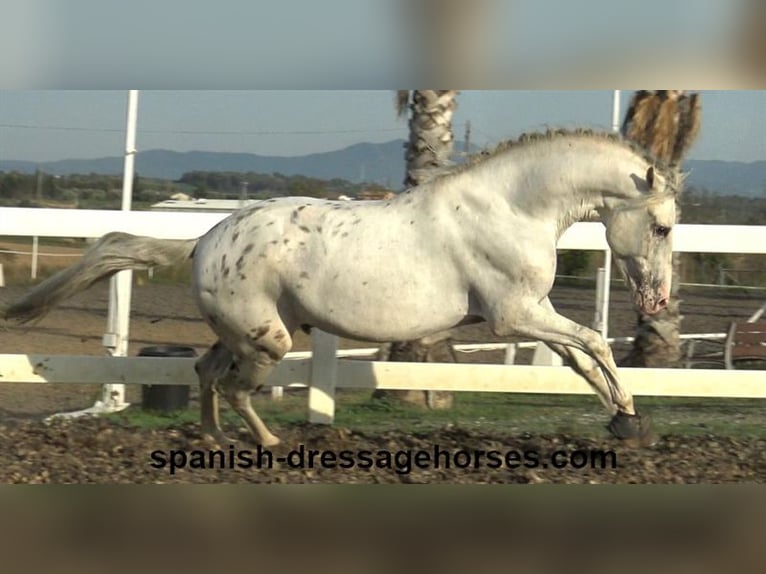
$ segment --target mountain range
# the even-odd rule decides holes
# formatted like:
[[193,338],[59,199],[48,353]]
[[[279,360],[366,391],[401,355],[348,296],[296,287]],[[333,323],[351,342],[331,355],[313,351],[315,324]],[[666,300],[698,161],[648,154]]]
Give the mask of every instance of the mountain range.
[[[286,175],[302,175],[323,179],[339,178],[354,182],[372,182],[398,190],[404,177],[404,140],[393,140],[385,143],[358,143],[339,150],[293,157],[260,155],[244,153],[193,151],[180,152],[158,149],[138,152],[136,159],[136,171],[139,176],[177,181],[185,172],[200,171],[278,173]],[[688,173],[687,186],[706,190],[723,195],[759,196],[766,194],[766,160],[749,163],[713,160],[687,160],[683,167]],[[97,173],[118,175],[122,173],[123,157],[104,157],[92,159],[73,159],[45,162],[0,160],[0,171],[15,171],[32,174],[37,169],[56,175]],[[463,142],[456,142],[455,149],[463,149]]]

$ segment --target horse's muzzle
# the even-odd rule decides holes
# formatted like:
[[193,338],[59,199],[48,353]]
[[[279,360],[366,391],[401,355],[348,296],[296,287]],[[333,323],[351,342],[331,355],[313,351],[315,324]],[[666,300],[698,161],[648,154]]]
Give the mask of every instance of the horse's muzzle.
[[666,286],[662,286],[659,290],[643,290],[637,291],[634,297],[634,302],[637,308],[643,313],[649,315],[655,315],[667,307],[669,300],[669,290]]

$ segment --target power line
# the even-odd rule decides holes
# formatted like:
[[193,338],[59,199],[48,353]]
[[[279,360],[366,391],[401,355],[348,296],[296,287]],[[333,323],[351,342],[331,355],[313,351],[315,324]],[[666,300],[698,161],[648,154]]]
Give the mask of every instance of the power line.
[[[141,133],[192,135],[321,135],[330,134],[399,132],[406,128],[371,128],[369,129],[346,129],[324,130],[170,130],[140,129]],[[21,129],[30,129],[64,131],[123,133],[125,128],[88,128],[73,126],[45,126],[29,124],[0,124],[0,128]]]

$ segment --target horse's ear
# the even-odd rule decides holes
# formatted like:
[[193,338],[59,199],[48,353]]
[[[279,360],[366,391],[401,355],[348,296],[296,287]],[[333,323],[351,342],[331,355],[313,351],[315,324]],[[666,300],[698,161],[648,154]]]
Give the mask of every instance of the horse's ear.
[[654,190],[655,182],[655,170],[653,166],[650,166],[647,171],[646,178],[646,180],[649,190]]

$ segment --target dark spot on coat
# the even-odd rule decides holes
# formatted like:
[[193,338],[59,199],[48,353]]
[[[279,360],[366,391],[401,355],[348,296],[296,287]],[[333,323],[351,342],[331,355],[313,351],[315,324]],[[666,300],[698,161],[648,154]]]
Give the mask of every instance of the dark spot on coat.
[[307,272],[304,271],[300,273],[300,277],[305,279],[309,279],[309,276]]
[[264,336],[269,332],[270,328],[271,327],[265,326],[259,326],[261,327],[254,328],[250,331],[254,339],[258,339],[263,337]]
[[279,331],[274,335],[274,338],[276,341],[280,341],[284,339],[286,337],[286,333],[282,332],[284,331]]
[[277,361],[281,360],[282,356],[281,354],[270,349],[262,345],[255,345],[255,350],[261,353],[265,353],[272,361]]
[[290,220],[293,224],[297,222],[298,218],[298,211],[297,209],[292,211]]
[[351,223],[354,225],[355,225],[361,222],[361,219],[358,218]]
[[303,225],[299,227],[300,230],[306,233],[309,233],[310,231],[310,230],[307,226],[303,226]]
[[232,245],[237,240],[240,234],[239,231],[233,233],[231,243],[232,241]]
[[459,205],[458,204],[455,208],[456,211],[460,210],[461,206]]
[[299,243],[300,246],[305,246],[306,244],[306,243],[302,241],[300,242]]
[[244,248],[242,253],[244,254],[248,254],[249,253],[253,250],[255,244],[251,243]]
[[243,281],[247,279],[246,275],[245,275],[241,273],[239,275],[239,279]]
[[284,245],[288,245],[290,240],[288,239],[284,239],[283,242]]
[[307,205],[302,205],[297,208],[297,211],[301,211],[307,207]]
[[275,222],[274,221],[270,221],[267,225],[268,226],[274,225]]
[[237,271],[240,271],[242,268],[244,264],[244,255],[240,255],[235,264],[236,266]]
[[322,226],[317,226],[316,229],[316,231],[321,233],[322,231]]
[[344,232],[342,235],[342,237],[344,237],[348,236],[348,232]]
[[279,242],[277,240],[273,240],[271,241],[270,242],[271,245],[275,245]]
[[362,284],[363,286],[367,286],[368,285],[368,281],[363,281]]
[[411,220],[410,223],[410,225],[414,224],[414,220]]
[[227,266],[228,267],[224,267],[222,271],[222,275],[225,279],[226,278],[229,276],[230,272],[230,268]]

